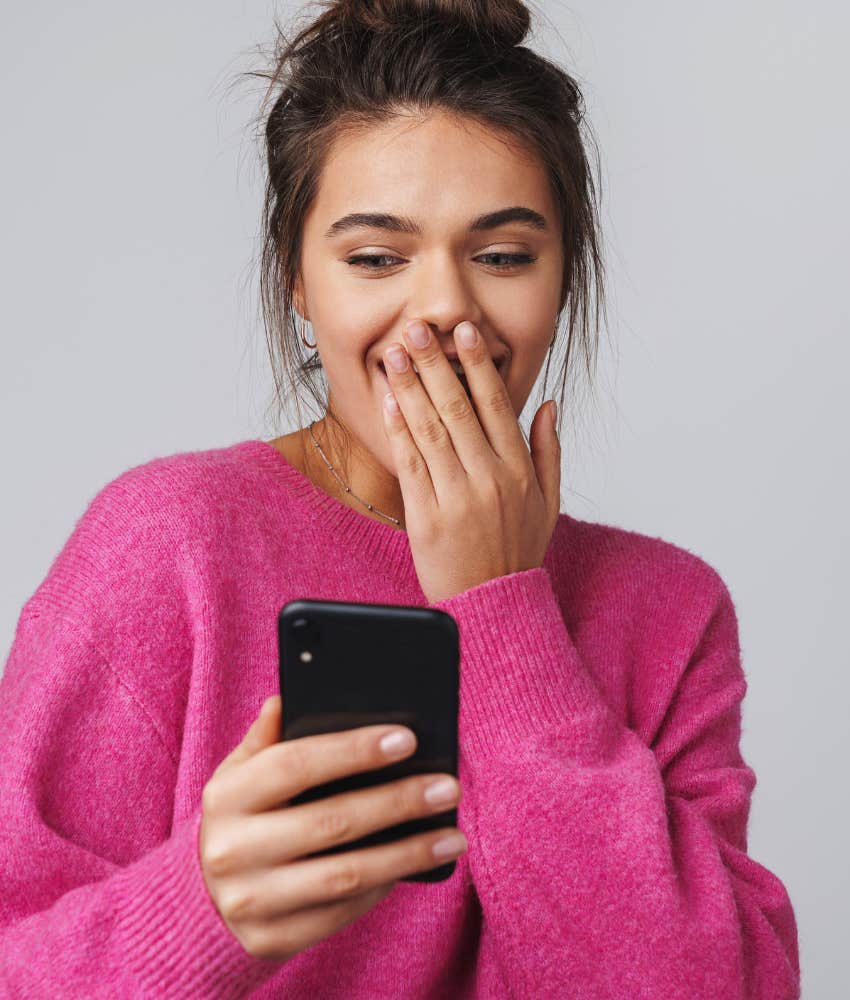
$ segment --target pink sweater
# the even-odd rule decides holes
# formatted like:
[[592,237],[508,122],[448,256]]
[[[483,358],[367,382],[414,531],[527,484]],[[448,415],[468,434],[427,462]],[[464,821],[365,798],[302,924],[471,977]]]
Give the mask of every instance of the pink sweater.
[[283,964],[250,956],[226,928],[206,889],[197,853],[202,789],[223,757],[242,739],[264,700],[278,691],[276,618],[283,603],[301,597],[426,606],[405,533],[327,497],[262,439],[158,458],[122,473],[95,496],[20,616],[0,687],[0,997],[255,998],[374,1000],[496,998],[580,1000],[782,1000],[800,997],[797,927],[783,882],[747,854],[747,822],[756,776],[740,755],[741,703],[746,691],[734,604],[718,573],[696,555],[660,539],[562,515],[542,566],[491,580],[434,605],[455,617],[461,639],[458,824],[470,844],[449,880],[433,884],[400,883],[367,914]]

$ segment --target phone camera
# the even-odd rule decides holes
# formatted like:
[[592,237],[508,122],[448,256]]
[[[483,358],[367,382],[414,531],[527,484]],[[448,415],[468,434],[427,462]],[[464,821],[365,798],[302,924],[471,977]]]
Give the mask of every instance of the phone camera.
[[292,620],[291,628],[292,632],[296,639],[300,649],[308,648],[312,648],[320,643],[320,630],[317,623],[305,617],[299,617]]

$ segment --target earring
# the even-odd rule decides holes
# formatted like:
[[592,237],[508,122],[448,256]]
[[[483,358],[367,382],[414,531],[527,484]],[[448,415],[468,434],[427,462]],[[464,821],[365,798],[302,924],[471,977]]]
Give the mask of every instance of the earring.
[[301,334],[300,334],[302,342],[305,346],[311,349],[316,348],[317,344],[309,344],[306,340],[304,336],[304,324],[302,321],[301,326]]

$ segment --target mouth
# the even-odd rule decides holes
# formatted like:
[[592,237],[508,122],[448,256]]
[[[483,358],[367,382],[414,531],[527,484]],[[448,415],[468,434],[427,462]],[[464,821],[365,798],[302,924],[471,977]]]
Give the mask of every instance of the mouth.
[[[382,380],[384,384],[384,392],[390,391],[390,385],[385,370],[384,361],[379,361],[377,366]],[[465,374],[458,371],[454,371],[468,397],[472,398],[471,391]],[[503,357],[496,365],[496,369],[503,381],[508,364],[507,359]]]

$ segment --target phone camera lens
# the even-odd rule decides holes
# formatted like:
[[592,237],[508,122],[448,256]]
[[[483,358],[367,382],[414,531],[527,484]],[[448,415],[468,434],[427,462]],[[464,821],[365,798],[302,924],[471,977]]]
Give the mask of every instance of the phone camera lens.
[[317,623],[306,617],[299,617],[292,620],[291,628],[293,635],[297,641],[299,648],[311,647],[320,643],[320,631]]

